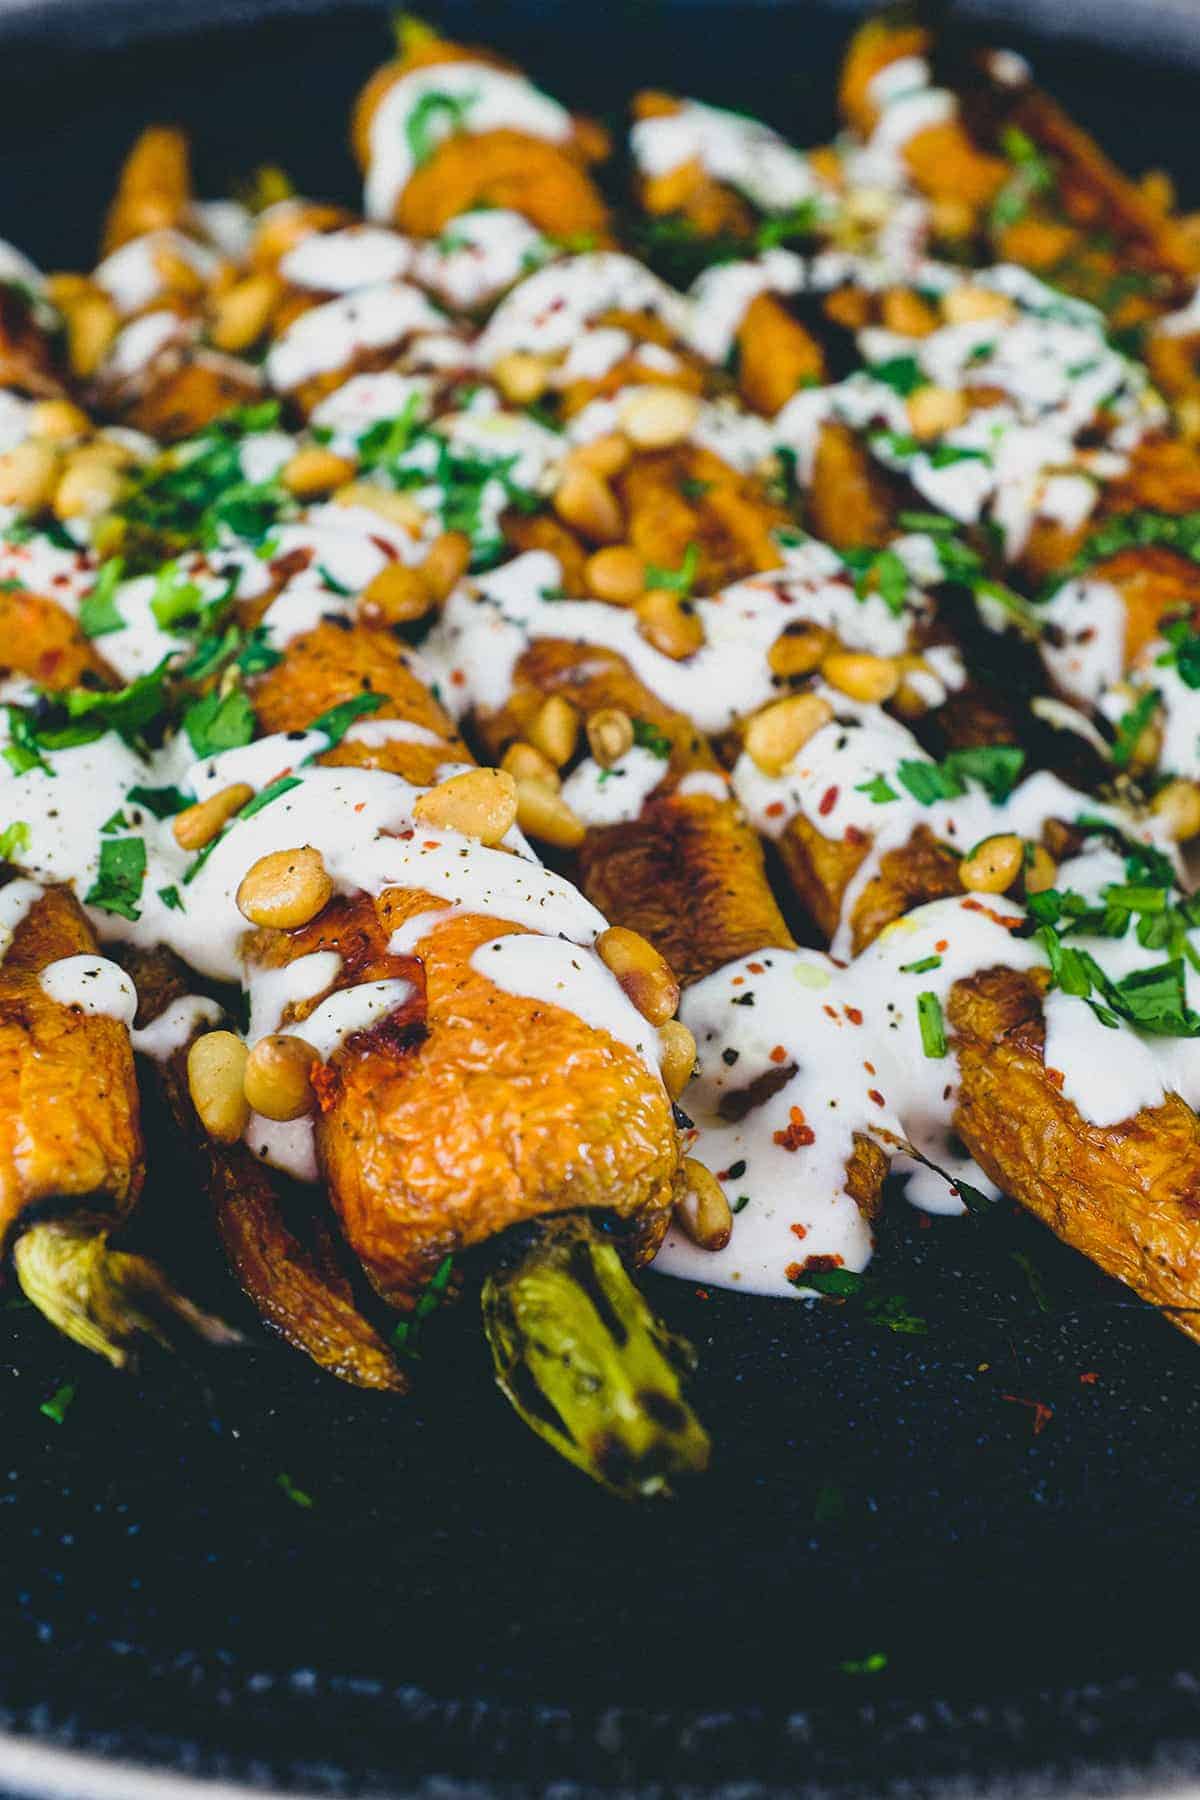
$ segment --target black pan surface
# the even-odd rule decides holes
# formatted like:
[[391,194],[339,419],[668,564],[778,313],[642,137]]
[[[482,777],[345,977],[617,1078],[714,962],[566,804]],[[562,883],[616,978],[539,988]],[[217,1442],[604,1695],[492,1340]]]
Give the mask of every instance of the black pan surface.
[[[712,1475],[669,1506],[629,1511],[592,1490],[525,1434],[493,1389],[472,1305],[432,1322],[412,1402],[389,1406],[339,1386],[265,1339],[213,1366],[157,1361],[123,1381],[61,1342],[0,1291],[0,1726],[0,1787],[30,1738],[80,1752],[61,1792],[96,1793],[92,1752],[238,1782],[324,1793],[669,1791],[875,1795],[1158,1791],[1200,1769],[1200,1661],[1191,1609],[1200,1599],[1200,1351],[1028,1221],[1000,1209],[984,1223],[928,1220],[894,1203],[877,1264],[928,1329],[896,1335],[848,1312],[730,1296],[651,1277],[653,1303],[702,1351],[695,1399],[718,1444]],[[206,192],[266,157],[285,163],[304,190],[354,198],[344,126],[353,89],[387,48],[382,14],[309,5],[286,17],[199,31],[172,11],[171,35],[113,47],[140,9],[60,3],[0,17],[0,229],[48,267],[86,263],[122,148],[149,116],[178,117],[193,128]],[[451,1],[436,15],[445,26],[508,49],[571,102],[613,115],[631,86],[656,81],[764,113],[805,141],[830,129],[832,76],[848,17],[820,8],[635,0],[600,8]],[[1006,32],[1130,167],[1168,163],[1200,204],[1195,124],[1200,18],[1156,37],[1149,8],[1143,56]],[[146,1231],[192,1287],[238,1317],[195,1196],[174,1176],[170,1138],[154,1146]],[[65,1383],[76,1391],[60,1424],[41,1407]]]

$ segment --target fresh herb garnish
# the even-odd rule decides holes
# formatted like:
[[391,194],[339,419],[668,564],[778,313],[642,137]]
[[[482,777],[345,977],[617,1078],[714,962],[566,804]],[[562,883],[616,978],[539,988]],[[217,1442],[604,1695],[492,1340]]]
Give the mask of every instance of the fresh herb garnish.
[[150,787],[138,785],[128,790],[126,797],[128,802],[143,806],[155,817],[159,819],[170,817],[194,803],[175,786]]
[[633,719],[633,744],[649,751],[658,758],[666,761],[670,758],[672,746],[670,737],[658,727],[643,719]]
[[939,763],[905,759],[899,763],[896,773],[900,782],[921,805],[929,805],[965,794],[967,779],[978,782],[996,804],[1001,804],[1009,797],[1019,778],[1024,764],[1024,752],[1020,747],[1008,745],[972,747],[949,752]]
[[917,995],[917,1017],[923,1050],[926,1057],[932,1059],[944,1059],[947,1049],[947,1042],[943,1012],[938,996],[932,990],[925,990]]
[[331,747],[340,743],[351,726],[362,716],[378,711],[386,702],[386,696],[380,693],[365,692],[335,706],[315,719],[309,729],[322,732],[327,736]]
[[392,1345],[401,1354],[411,1357],[418,1357],[420,1353],[417,1347],[424,1321],[443,1304],[452,1278],[454,1265],[452,1256],[446,1255],[418,1298],[411,1314],[398,1323],[391,1336]]
[[438,90],[430,90],[420,95],[404,122],[405,137],[414,165],[420,167],[428,160],[445,137],[464,128],[467,115],[479,96],[472,92],[460,95]]
[[197,757],[201,759],[250,744],[254,736],[255,718],[250,701],[240,688],[234,688],[222,695],[219,690],[214,690],[190,706],[183,715],[183,727]]
[[92,639],[125,629],[125,622],[116,606],[116,589],[122,577],[124,558],[116,557],[106,562],[99,571],[95,585],[81,603],[79,613],[79,625],[85,635]]
[[1155,714],[1159,701],[1158,689],[1150,688],[1145,690],[1119,720],[1111,750],[1111,760],[1115,768],[1122,769],[1128,767],[1139,740]]
[[911,355],[901,355],[871,366],[869,372],[871,377],[887,386],[902,397],[907,397],[919,388],[928,384],[928,378],[921,369],[915,357]]
[[647,589],[665,589],[684,598],[690,596],[695,582],[699,557],[699,546],[693,542],[687,545],[682,562],[677,570],[651,565],[646,566],[645,577]]
[[893,616],[901,616],[907,603],[910,580],[908,568],[894,549],[850,548],[839,553],[844,564],[854,577],[854,587],[857,598],[864,601],[873,592],[881,598]]
[[141,836],[105,840],[101,845],[97,878],[84,896],[85,904],[134,922],[140,918],[140,910],[136,903],[141,893],[147,866],[146,846]]
[[23,821],[15,821],[0,832],[0,860],[11,860],[27,851],[31,841],[31,833],[29,825]]
[[42,1402],[39,1407],[39,1412],[54,1423],[61,1426],[76,1395],[76,1387],[74,1383],[66,1382],[59,1385],[48,1399]]

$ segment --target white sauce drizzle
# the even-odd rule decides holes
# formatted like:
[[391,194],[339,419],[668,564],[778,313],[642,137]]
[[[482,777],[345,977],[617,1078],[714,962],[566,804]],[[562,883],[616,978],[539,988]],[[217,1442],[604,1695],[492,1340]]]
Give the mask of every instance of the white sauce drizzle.
[[128,974],[117,964],[106,958],[92,954],[78,954],[51,962],[41,970],[39,984],[44,992],[58,1003],[87,1015],[111,1017],[128,1026],[132,1025],[138,1006],[136,990]]

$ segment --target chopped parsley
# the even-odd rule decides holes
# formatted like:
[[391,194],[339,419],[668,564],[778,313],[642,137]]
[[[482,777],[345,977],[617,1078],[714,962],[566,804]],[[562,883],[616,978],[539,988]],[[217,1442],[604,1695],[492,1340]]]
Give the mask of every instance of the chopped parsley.
[[255,729],[255,717],[250,701],[240,688],[234,688],[222,695],[218,689],[207,694],[188,708],[183,717],[183,728],[198,758],[202,759],[228,750],[245,746],[253,740]]
[[937,995],[932,990],[924,990],[917,995],[917,1017],[923,1050],[926,1057],[932,1059],[944,1059],[947,1049],[947,1041],[942,1007]]
[[1158,689],[1150,688],[1145,690],[1119,720],[1111,752],[1111,759],[1115,768],[1122,769],[1127,768],[1145,728],[1150,724],[1159,703]]
[[74,1383],[66,1382],[59,1385],[55,1390],[39,1407],[39,1412],[54,1423],[60,1426],[64,1423],[66,1415],[76,1396],[76,1387]]
[[932,954],[908,964],[900,966],[900,972],[918,974],[932,971],[942,966],[942,957],[936,954]]
[[29,825],[23,821],[15,821],[0,832],[0,860],[11,860],[27,851],[30,847],[31,833]]
[[1025,217],[1033,200],[1054,187],[1054,173],[1050,163],[1024,131],[1015,126],[1008,126],[1003,132],[1001,142],[1004,153],[1013,166],[1013,172],[997,195],[991,207],[990,222],[993,230],[1001,230],[1018,222]]
[[854,575],[854,589],[858,600],[864,600],[872,593],[877,594],[893,616],[900,617],[905,610],[910,583],[909,572],[903,560],[894,549],[851,548],[840,553],[844,566]]
[[157,624],[164,632],[183,620],[197,617],[203,606],[203,595],[199,586],[183,576],[176,561],[170,561],[162,566],[156,578],[155,590],[150,602],[150,609]]
[[900,762],[896,771],[898,779],[919,804],[928,805],[965,794],[967,780],[973,780],[982,785],[994,803],[1001,804],[1009,797],[1019,778],[1024,764],[1024,752],[1020,747],[1007,745],[973,747],[952,751],[939,763],[907,759]]
[[309,729],[323,732],[327,737],[331,746],[340,743],[351,726],[362,716],[378,711],[386,702],[386,695],[373,692],[364,692],[331,708],[314,720]]
[[856,784],[855,791],[865,793],[876,805],[895,801],[900,797],[882,774],[877,774],[865,782]]
[[79,614],[79,626],[86,636],[92,639],[125,629],[125,622],[116,606],[116,592],[124,567],[124,558],[116,557],[106,562],[100,570],[93,588],[81,603]]
[[1186,686],[1194,690],[1200,688],[1200,634],[1193,629],[1190,616],[1169,621],[1162,627],[1162,635],[1171,647],[1156,659],[1157,666],[1173,666]]
[[439,90],[430,90],[420,95],[404,122],[405,139],[414,165],[419,167],[429,160],[441,141],[447,136],[464,129],[467,115],[479,96],[473,92],[459,95]]
[[669,760],[672,746],[670,737],[658,727],[643,719],[633,719],[633,740],[635,745],[647,750],[662,760]]
[[793,1286],[814,1291],[822,1297],[838,1301],[859,1302],[866,1317],[887,1329],[902,1335],[924,1335],[928,1329],[926,1320],[913,1313],[903,1295],[888,1291],[875,1277],[839,1267],[803,1269],[790,1279]]
[[191,805],[192,801],[175,786],[152,787],[137,785],[128,790],[126,797],[128,802],[145,807],[155,818],[162,819],[170,817]]
[[315,1503],[310,1495],[295,1484],[287,1473],[279,1472],[276,1476],[276,1484],[290,1502],[304,1510],[313,1509]]
[[690,542],[685,550],[682,563],[677,570],[651,565],[647,566],[645,576],[647,589],[664,589],[686,598],[690,596],[695,582],[699,557],[699,546],[694,542]]
[[907,397],[919,388],[928,384],[928,378],[921,369],[915,357],[911,355],[901,355],[871,366],[869,372],[871,377],[887,386],[900,396]]
[[98,909],[134,921],[140,918],[140,910],[136,903],[140,896],[147,867],[146,845],[141,837],[106,839],[101,845],[97,877],[84,897],[85,903]]
[[446,1255],[418,1298],[411,1314],[398,1322],[391,1336],[392,1345],[400,1353],[410,1357],[418,1357],[420,1353],[417,1347],[424,1321],[443,1304],[452,1278],[454,1265],[452,1256]]
[[240,820],[247,819],[262,810],[284,794],[301,785],[300,778],[292,775],[283,775],[276,778],[245,803],[236,816]]
[[185,910],[183,901],[176,886],[170,885],[157,889],[158,897],[169,910]]

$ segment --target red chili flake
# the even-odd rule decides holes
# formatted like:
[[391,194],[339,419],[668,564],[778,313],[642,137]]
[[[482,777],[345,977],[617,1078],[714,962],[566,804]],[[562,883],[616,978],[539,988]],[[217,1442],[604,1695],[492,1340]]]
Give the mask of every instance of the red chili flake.
[[800,1107],[792,1106],[789,1113],[789,1123],[786,1128],[773,1132],[773,1142],[790,1151],[809,1146],[815,1142],[815,1134],[806,1122],[804,1114]]
[[748,971],[752,973],[759,974],[764,972],[764,964],[757,962],[749,962],[747,966]]
[[432,850],[438,849],[440,846],[436,840],[424,840],[421,847]]
[[393,544],[380,535],[369,534],[369,539],[389,561],[397,561],[398,553]]
[[861,1010],[856,1007],[850,1006],[845,1006],[844,1011],[846,1016],[849,1021],[856,1026],[861,1026],[863,1022],[863,1014]]
[[834,1007],[828,1003],[823,1003],[823,1010],[827,1016],[836,1021],[838,1020],[838,1015]]
[[864,1060],[863,1067],[867,1073],[873,1076],[876,1074],[876,1067],[869,1061]]
[[1003,1401],[1020,1405],[1029,1409],[1033,1412],[1032,1430],[1035,1437],[1049,1424],[1053,1417],[1054,1409],[1039,1401],[1006,1393],[999,1396]]
[[803,1272],[803,1265],[797,1262],[792,1262],[785,1266],[785,1278],[790,1282],[794,1282],[799,1279]]
[[745,976],[731,977],[731,985],[736,986],[744,985],[745,981]]
[[1021,916],[1008,916],[1001,914],[986,906],[974,898],[967,898],[962,903],[962,909],[980,913],[987,917],[993,922],[1011,931],[1021,924],[1022,920]]
[[788,1054],[786,1047],[781,1045],[775,1045],[770,1052],[770,1060],[775,1063],[782,1064],[787,1060]]
[[839,793],[838,785],[833,785],[824,792],[818,806],[819,816],[827,816],[836,805]]
[[1080,1383],[1084,1385],[1095,1385],[1099,1379],[1098,1372],[1094,1370],[1090,1370],[1081,1373],[1078,1378]]
[[355,804],[353,811],[357,814],[365,810],[366,802],[364,801]]
[[1061,1091],[1063,1086],[1065,1077],[1063,1072],[1053,1068],[1048,1067],[1045,1072],[1048,1080],[1054,1087]]
[[701,1300],[706,1301],[711,1297],[709,1291],[703,1288],[696,1288],[694,1291],[696,1297]]
[[947,951],[949,947],[949,940],[942,939],[936,942],[934,948],[939,953],[943,953]]
[[782,801],[772,801],[766,808],[766,815],[773,818],[782,816],[786,810]]
[[465,672],[457,668],[452,671],[450,676],[451,684],[457,687],[465,686],[466,680]]
[[868,1091],[868,1097],[877,1105],[882,1108],[886,1106],[885,1096],[876,1089],[872,1089]]
[[868,834],[856,826],[848,825],[844,833],[844,841],[848,844],[854,846],[862,846],[868,842]]
[[792,1223],[789,1227],[790,1232],[802,1241],[806,1237],[808,1232],[808,1228],[802,1224],[796,1223]]

